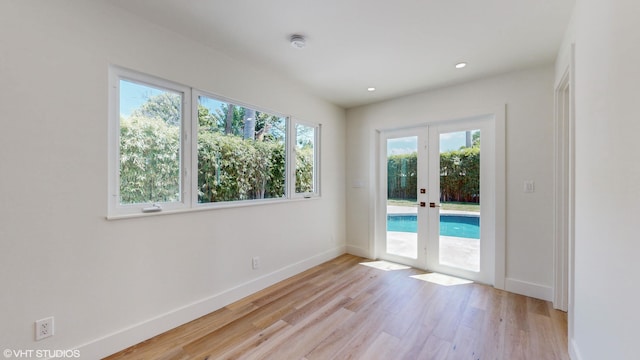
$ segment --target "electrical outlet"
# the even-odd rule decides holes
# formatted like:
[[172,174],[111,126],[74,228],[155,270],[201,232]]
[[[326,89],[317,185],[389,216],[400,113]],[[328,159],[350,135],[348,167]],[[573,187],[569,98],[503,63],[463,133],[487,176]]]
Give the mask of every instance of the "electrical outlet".
[[35,340],[38,341],[50,337],[54,335],[54,317],[49,317],[35,321]]
[[256,256],[252,258],[252,268],[254,269],[258,269],[260,266],[260,258]]

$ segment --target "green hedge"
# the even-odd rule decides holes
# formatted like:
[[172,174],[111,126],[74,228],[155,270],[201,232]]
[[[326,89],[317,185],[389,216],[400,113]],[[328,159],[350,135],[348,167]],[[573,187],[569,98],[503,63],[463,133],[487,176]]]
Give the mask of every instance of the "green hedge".
[[284,144],[276,142],[260,142],[252,140],[245,140],[240,137],[218,133],[205,132],[198,135],[198,193],[199,203],[283,197],[285,192],[285,157]]
[[[282,142],[245,140],[241,137],[214,132],[203,131],[198,134],[198,201],[202,203],[283,197],[285,193],[285,146]],[[160,119],[152,118],[132,117],[128,119],[121,119],[120,132],[120,183],[121,203],[126,204],[175,201],[179,199],[179,153],[180,149],[179,128]],[[313,150],[304,148],[296,151],[296,191],[310,191],[313,187]]]
[[[440,202],[464,202],[479,203],[480,148],[475,147],[440,153]],[[388,179],[388,199],[394,199],[417,200],[417,153],[394,155],[388,157],[387,169]]]
[[392,155],[388,157],[387,169],[388,199],[396,199],[417,200],[417,154],[415,153],[400,155]]
[[476,147],[474,148],[466,148],[459,150],[442,153],[440,157],[440,189],[442,202],[462,202],[479,203],[480,199],[480,149]]
[[179,138],[179,127],[170,125],[161,119],[150,118],[131,117],[127,119],[121,119],[120,128],[120,192],[122,204],[127,204],[146,202],[167,202],[176,201],[180,199],[179,160],[180,145]]

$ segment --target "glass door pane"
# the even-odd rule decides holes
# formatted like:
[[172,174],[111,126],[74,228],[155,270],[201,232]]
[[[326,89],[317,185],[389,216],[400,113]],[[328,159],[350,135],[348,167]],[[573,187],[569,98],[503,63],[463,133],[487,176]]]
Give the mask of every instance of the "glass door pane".
[[480,270],[480,168],[480,129],[439,134],[440,153],[439,170],[440,197],[439,220],[439,264],[468,271],[479,272]]
[[418,210],[417,206],[418,196],[418,136],[406,136],[408,137],[387,138],[386,143],[387,192],[386,221],[386,237],[385,252],[390,255],[413,259],[418,259]]

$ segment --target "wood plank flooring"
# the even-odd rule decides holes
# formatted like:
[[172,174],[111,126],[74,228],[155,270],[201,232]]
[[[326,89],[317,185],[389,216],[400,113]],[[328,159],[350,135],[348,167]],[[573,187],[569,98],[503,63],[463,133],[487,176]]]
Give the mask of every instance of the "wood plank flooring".
[[348,255],[344,255],[279,283],[212,313],[111,356],[107,360],[128,359],[197,360],[240,359],[314,360],[319,359],[408,359],[468,359],[473,360],[496,359],[568,359],[566,314],[552,309],[551,303],[498,290],[479,284],[444,286],[409,277],[424,272],[414,269],[387,271],[359,264],[370,260]]

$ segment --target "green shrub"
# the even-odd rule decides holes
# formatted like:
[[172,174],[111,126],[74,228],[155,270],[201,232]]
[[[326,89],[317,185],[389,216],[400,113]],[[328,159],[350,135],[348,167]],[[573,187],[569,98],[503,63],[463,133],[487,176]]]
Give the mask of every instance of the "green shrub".
[[165,202],[176,201],[180,199],[179,162],[180,143],[179,138],[179,127],[171,125],[158,118],[131,117],[127,119],[121,119],[120,130],[120,200],[122,204],[127,204],[147,202]]
[[277,142],[263,142],[251,140],[244,140],[237,136],[208,132],[200,132],[198,139],[198,194],[199,202],[213,202],[284,197],[284,179],[285,169],[284,144]]
[[[285,197],[285,144],[278,141],[264,141],[248,140],[232,135],[225,135],[220,132],[201,131],[198,135],[198,177],[197,181],[198,199],[199,203]],[[157,118],[131,117],[127,119],[121,119],[120,132],[120,162],[121,202],[125,204],[178,201],[180,197],[180,155],[179,127]],[[311,191],[313,187],[313,150],[304,148],[296,152],[296,191]]]
[[473,148],[465,148],[458,150],[442,153],[440,157],[440,196],[442,202],[465,202],[478,203],[480,199],[480,148],[475,147]]
[[388,199],[396,199],[417,200],[417,155],[415,152],[410,154],[396,155],[392,155],[388,157],[387,169]]
[[[480,199],[480,147],[472,147],[446,152],[440,154],[440,202],[465,202],[478,203]],[[389,199],[400,199],[416,201],[417,197],[417,155],[415,152],[410,154],[388,156],[387,168],[388,184],[387,195]]]

